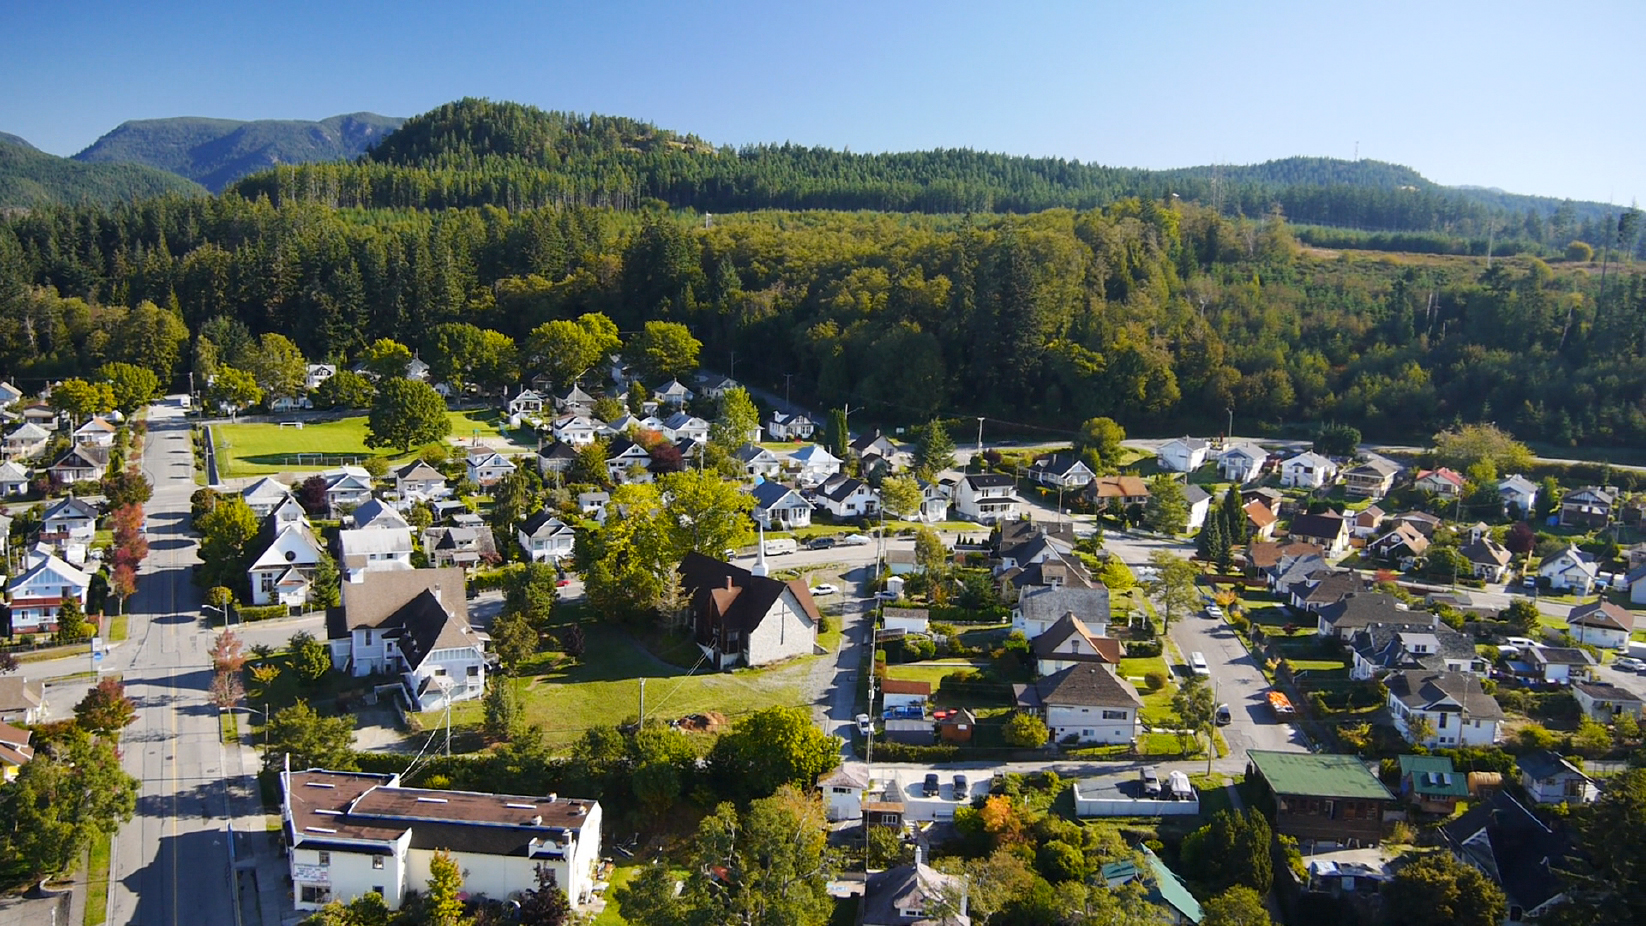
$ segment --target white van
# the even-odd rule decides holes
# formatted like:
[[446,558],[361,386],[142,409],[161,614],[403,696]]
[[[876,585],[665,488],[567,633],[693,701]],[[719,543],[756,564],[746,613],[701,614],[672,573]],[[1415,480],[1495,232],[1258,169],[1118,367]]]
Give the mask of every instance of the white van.
[[793,553],[798,550],[798,543],[792,538],[769,539],[764,542],[764,551],[768,556],[772,556]]
[[1209,665],[1201,652],[1196,651],[1191,654],[1189,660],[1191,671],[1195,676],[1210,677]]

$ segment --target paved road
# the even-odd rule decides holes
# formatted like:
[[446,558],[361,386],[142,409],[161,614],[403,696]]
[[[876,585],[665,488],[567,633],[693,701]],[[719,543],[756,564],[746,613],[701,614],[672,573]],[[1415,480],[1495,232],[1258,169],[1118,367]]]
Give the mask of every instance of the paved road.
[[244,813],[255,796],[230,790],[224,776],[241,773],[244,756],[238,746],[226,750],[219,744],[217,710],[208,702],[210,632],[199,620],[200,594],[191,581],[190,566],[197,562],[195,541],[188,536],[189,497],[193,490],[192,459],[186,428],[175,407],[152,407],[143,467],[156,488],[148,509],[150,556],[142,568],[138,591],[130,601],[130,640],[104,663],[124,673],[128,694],[138,700],[137,720],[122,739],[126,770],[143,782],[135,818],[118,833],[111,880],[111,922],[150,925],[236,923],[229,882],[231,875],[225,815]]

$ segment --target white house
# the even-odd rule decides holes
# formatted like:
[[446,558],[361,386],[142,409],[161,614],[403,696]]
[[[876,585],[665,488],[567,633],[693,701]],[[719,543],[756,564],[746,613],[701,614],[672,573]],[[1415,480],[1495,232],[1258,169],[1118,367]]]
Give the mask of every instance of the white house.
[[909,608],[887,607],[882,610],[882,622],[884,630],[893,631],[902,631],[906,633],[925,634],[929,633],[929,610],[924,608]]
[[369,473],[359,466],[346,466],[337,469],[325,471],[321,474],[326,483],[326,498],[328,507],[335,517],[344,509],[357,507],[372,497],[373,481]]
[[748,476],[754,477],[773,478],[781,473],[783,466],[782,459],[771,451],[752,443],[739,448],[733,455]]
[[815,486],[840,473],[842,461],[820,445],[810,444],[794,451],[789,454],[790,465],[795,471],[802,486]]
[[0,497],[8,498],[19,497],[27,494],[29,490],[29,477],[27,469],[15,461],[8,460],[0,463]]
[[117,430],[115,426],[101,417],[92,417],[73,432],[71,436],[73,444],[107,448],[112,447],[115,439]]
[[1542,750],[1517,757],[1516,764],[1521,783],[1534,802],[1540,804],[1578,804],[1591,802],[1597,799],[1599,792],[1594,781],[1564,758],[1548,750]]
[[751,516],[762,527],[769,530],[792,530],[810,526],[813,505],[792,488],[774,481],[762,481],[754,486],[751,492],[756,502]]
[[1047,632],[1066,615],[1071,615],[1080,620],[1094,635],[1105,636],[1111,620],[1111,608],[1109,592],[1106,587],[1082,588],[1059,586],[1043,586],[1023,590],[1012,615],[1012,628],[1032,640]]
[[604,425],[587,416],[571,414],[558,417],[550,425],[556,440],[574,448],[586,446],[593,443],[604,431]]
[[396,493],[401,503],[405,505],[448,497],[450,492],[446,478],[440,471],[422,459],[416,459],[394,470],[392,474],[395,481]]
[[55,481],[65,484],[100,480],[106,474],[110,457],[110,448],[91,445],[73,445],[47,468]]
[[1081,488],[1092,482],[1096,475],[1078,455],[1072,452],[1052,454],[1036,459],[1028,471],[1029,478],[1037,483],[1055,488],[1072,489]]
[[8,583],[7,591],[10,602],[12,630],[14,634],[56,632],[57,618],[64,601],[73,598],[84,608],[91,581],[90,575],[53,555],[30,554],[25,570]]
[[778,411],[773,414],[765,426],[767,435],[774,441],[799,440],[810,440],[817,426],[804,414],[791,415]]
[[708,441],[710,426],[708,421],[680,410],[661,422],[660,432],[671,442],[689,439],[701,442]]
[[306,522],[278,523],[273,517],[264,520],[258,536],[248,546],[260,551],[248,568],[251,591],[251,604],[257,606],[277,605],[298,606],[307,602],[307,582],[311,577],[324,549]]
[[1484,691],[1478,678],[1474,675],[1452,672],[1417,672],[1395,671],[1386,676],[1383,681],[1389,691],[1388,707],[1397,730],[1409,741],[1414,741],[1411,726],[1413,718],[1422,717],[1429,721],[1432,733],[1418,745],[1450,748],[1461,746],[1489,746],[1497,741],[1499,724],[1506,718],[1496,700]]
[[507,413],[512,417],[527,415],[538,415],[542,413],[546,401],[543,396],[532,390],[522,387],[521,391],[507,402]]
[[1547,585],[1551,590],[1568,592],[1582,596],[1591,595],[1598,575],[1598,561],[1594,555],[1580,550],[1573,544],[1565,550],[1545,560],[1540,564],[1538,572],[1540,580],[1547,580]]
[[609,478],[616,484],[642,483],[652,481],[651,467],[651,454],[644,446],[625,437],[614,440],[608,448],[605,464]]
[[97,516],[95,509],[85,502],[70,495],[49,505],[42,517],[41,539],[51,542],[90,542],[95,535]]
[[1537,484],[1519,474],[1513,474],[1498,482],[1497,487],[1505,512],[1524,518],[1535,511],[1539,488]]
[[44,450],[50,438],[50,433],[44,428],[33,422],[25,422],[6,435],[0,445],[0,453],[6,460],[12,460],[34,457]]
[[664,421],[654,416],[637,417],[632,414],[625,414],[605,424],[605,431],[611,436],[627,435],[632,431],[652,431],[662,433],[664,426]]
[[1522,653],[1522,659],[1530,668],[1533,675],[1546,682],[1564,685],[1589,678],[1593,667],[1598,662],[1587,650],[1577,647],[1533,646]]
[[955,510],[963,518],[985,524],[992,524],[1000,521],[1017,519],[1022,502],[1014,494],[1014,480],[1009,476],[998,474],[964,475],[956,485],[953,500]]
[[804,580],[784,582],[765,576],[763,564],[752,571],[690,551],[680,564],[681,587],[689,599],[689,617],[697,645],[715,668],[721,670],[740,665],[757,666],[814,653],[817,629],[821,616]]
[[1624,714],[1631,716],[1637,723],[1642,720],[1643,704],[1641,696],[1622,687],[1603,682],[1580,681],[1573,684],[1572,693],[1586,717],[1597,722],[1608,724],[1614,723]]
[[412,526],[399,512],[379,499],[372,498],[351,512],[347,521],[355,530],[374,529],[398,530],[410,534]]
[[950,499],[947,489],[942,484],[919,481],[922,497],[921,507],[917,519],[926,523],[937,523],[947,519]]
[[675,379],[657,388],[653,394],[653,398],[660,403],[676,407],[682,406],[696,397],[693,391]]
[[357,676],[386,672],[397,673],[414,710],[425,711],[444,705],[448,696],[453,701],[482,697],[486,670],[485,637],[469,625],[463,572],[461,568],[367,571],[360,581],[342,585],[342,606],[328,613],[327,630],[334,666]]
[[1576,643],[1592,645],[1604,649],[1621,649],[1625,648],[1634,629],[1635,621],[1633,613],[1608,601],[1597,601],[1572,608],[1568,618],[1569,632]]
[[304,391],[312,392],[337,373],[337,366],[327,363],[311,363],[306,366]]
[[1226,446],[1217,459],[1218,470],[1222,480],[1241,485],[1254,481],[1260,477],[1268,456],[1267,452],[1261,447],[1255,444],[1242,442]]
[[1381,498],[1389,493],[1402,470],[1399,464],[1382,457],[1372,457],[1343,471],[1342,475],[1346,496],[1358,498]]
[[825,481],[818,487],[814,497],[818,506],[830,512],[836,519],[843,520],[874,514],[878,509],[878,497],[871,487],[857,479],[838,473]]
[[1132,685],[1099,665],[1084,663],[1068,667],[1028,685],[1013,685],[1018,709],[1033,711],[1042,715],[1055,741],[1088,744],[1127,744],[1135,740],[1142,703]]
[[465,459],[465,468],[466,478],[477,486],[490,487],[514,473],[517,467],[509,458],[495,451],[485,448],[474,448],[467,453]]
[[1185,487],[1185,497],[1188,504],[1188,517],[1186,530],[1191,533],[1199,530],[1204,524],[1211,505],[1212,495],[1198,485],[1191,484]]
[[546,509],[529,517],[517,529],[518,542],[532,562],[554,562],[572,555],[575,539],[575,533],[572,527],[562,521]]
[[836,822],[846,820],[861,819],[863,810],[862,801],[864,792],[869,790],[873,783],[868,765],[856,762],[846,762],[820,777],[817,784],[823,797],[827,819]]
[[1037,674],[1048,676],[1072,666],[1097,666],[1114,673],[1122,657],[1120,640],[1098,634],[1071,613],[1066,613],[1045,632],[1035,637],[1031,643],[1031,651],[1035,657]]
[[398,775],[287,769],[281,772],[283,832],[288,854],[293,903],[298,911],[315,911],[334,899],[344,903],[369,892],[379,892],[390,910],[400,909],[408,890],[424,890],[436,851],[448,850],[462,872],[465,892],[500,899],[538,887],[540,870],[562,890],[575,909],[592,898],[601,852],[602,811],[598,802],[555,796],[524,796],[401,787]]
[[240,494],[242,499],[261,522],[278,504],[291,496],[289,488],[271,477],[263,477],[242,489]]
[[1157,450],[1157,460],[1162,470],[1173,472],[1187,473],[1199,469],[1205,462],[1212,446],[1208,440],[1185,436],[1165,443]]
[[1317,489],[1331,485],[1337,475],[1337,467],[1328,459],[1311,451],[1306,451],[1283,461],[1281,465],[1281,486],[1286,487]]
[[396,529],[341,529],[338,534],[339,563],[345,582],[359,582],[368,571],[412,570],[413,541],[408,530]]

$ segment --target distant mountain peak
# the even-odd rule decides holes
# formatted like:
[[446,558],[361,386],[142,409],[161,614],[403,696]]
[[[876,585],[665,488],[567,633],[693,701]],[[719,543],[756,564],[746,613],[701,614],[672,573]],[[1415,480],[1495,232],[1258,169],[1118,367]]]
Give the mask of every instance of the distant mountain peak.
[[8,144],[32,150],[39,150],[26,140],[19,136],[10,133],[0,132],[0,143]]

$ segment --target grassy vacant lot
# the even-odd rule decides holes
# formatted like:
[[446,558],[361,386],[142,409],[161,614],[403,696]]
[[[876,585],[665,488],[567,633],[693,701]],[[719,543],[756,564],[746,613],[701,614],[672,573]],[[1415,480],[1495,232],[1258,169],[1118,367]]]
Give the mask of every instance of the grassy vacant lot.
[[[597,623],[585,623],[586,653],[580,660],[567,660],[554,653],[543,654],[521,670],[526,721],[541,727],[550,746],[563,749],[590,727],[619,724],[638,715],[640,678],[646,678],[646,712],[648,717],[673,718],[715,710],[732,719],[773,706],[805,706],[803,684],[815,657],[799,659],[768,669],[713,673],[700,666],[695,674],[655,658],[619,629]],[[480,700],[459,703],[453,707],[453,725],[477,730],[484,715]]]
[[[405,457],[390,449],[372,449],[365,446],[367,418],[361,416],[326,422],[306,423],[303,428],[283,427],[276,423],[259,423],[220,425],[212,428],[220,455],[219,464],[224,477],[253,476],[303,470],[318,470],[337,466],[343,461],[338,458],[380,456],[391,461]],[[502,427],[506,422],[494,411],[447,412],[451,425],[451,439],[464,442],[477,433],[483,438],[505,437],[519,449],[535,448],[535,439],[528,431],[508,431]],[[297,454],[326,454],[326,460],[304,460],[300,466]]]

